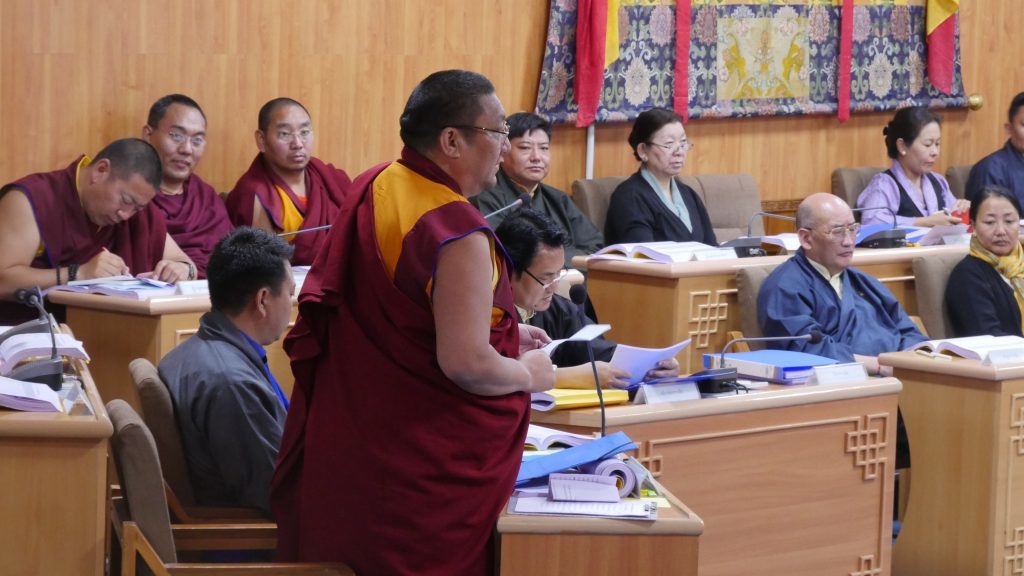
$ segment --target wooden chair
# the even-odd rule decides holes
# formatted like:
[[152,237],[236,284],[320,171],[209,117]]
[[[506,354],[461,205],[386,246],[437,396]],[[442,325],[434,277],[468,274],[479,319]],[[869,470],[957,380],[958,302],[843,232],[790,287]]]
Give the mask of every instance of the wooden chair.
[[272,524],[203,524],[184,526],[171,526],[165,494],[163,476],[153,435],[135,411],[124,400],[116,399],[106,405],[114,430],[111,445],[113,457],[121,479],[123,496],[111,498],[109,508],[114,531],[121,546],[121,575],[134,576],[143,565],[156,575],[185,574],[314,574],[348,576],[355,574],[343,564],[236,563],[226,564],[203,563],[199,564],[179,563],[178,552],[220,550],[273,550],[276,546],[276,527]]
[[172,401],[169,391],[154,365],[143,357],[130,362],[129,370],[140,399],[143,418],[155,441],[159,459],[164,476],[166,496],[170,511],[176,521],[186,524],[241,519],[260,520],[264,518],[259,510],[248,508],[210,507],[199,506],[196,502]]
[[833,171],[831,177],[831,192],[846,201],[850,207],[855,207],[859,196],[873,177],[877,174],[885,170],[885,168],[873,167],[858,167],[854,168],[838,168]]

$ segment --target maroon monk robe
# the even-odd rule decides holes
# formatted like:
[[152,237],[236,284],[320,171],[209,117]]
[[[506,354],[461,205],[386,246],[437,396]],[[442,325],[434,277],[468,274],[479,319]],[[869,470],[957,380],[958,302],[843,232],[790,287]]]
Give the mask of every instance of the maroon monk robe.
[[[478,396],[463,390],[445,376],[437,363],[434,319],[425,287],[432,275],[440,246],[477,230],[492,232],[469,202],[451,202],[426,212],[407,236],[392,283],[378,253],[375,231],[373,184],[385,167],[380,165],[358,177],[325,246],[312,267],[301,294],[299,319],[285,343],[296,379],[272,488],[272,504],[279,527],[279,558],[288,561],[344,561],[361,575],[387,574],[489,575],[493,558],[489,540],[496,521],[513,488],[528,422],[529,394],[517,393],[493,397]],[[510,264],[499,249],[500,277],[494,293],[494,306],[502,311],[501,320],[490,330],[490,342],[501,355],[514,358],[518,353],[518,332],[508,271]],[[434,164],[407,148],[400,163],[456,192],[458,186]]]
[[[35,258],[30,265],[35,268],[53,268],[86,263],[105,248],[122,258],[133,274],[152,271],[163,256],[166,241],[167,229],[162,215],[152,205],[148,205],[131,218],[115,225],[100,227],[90,221],[81,204],[75,181],[80,157],[63,170],[33,174],[0,188],[0,196],[12,188],[21,188],[29,199],[45,250],[44,254]],[[0,325],[37,317],[36,313],[21,304],[0,303]]]
[[[346,173],[330,164],[325,164],[317,158],[311,158],[305,171],[306,195],[307,200],[305,207],[288,185],[275,173],[260,152],[246,172],[242,175],[228,196],[225,203],[232,222],[235,226],[251,226],[253,221],[254,197],[258,199],[276,231],[282,232],[283,207],[282,200],[275,187],[283,189],[304,218],[301,229],[307,229],[332,224],[351,183]],[[327,236],[327,229],[291,236],[295,251],[291,262],[296,265],[310,265]]]
[[183,184],[183,193],[174,195],[158,193],[152,202],[162,213],[166,221],[167,230],[178,245],[191,259],[196,266],[198,277],[205,278],[206,267],[210,256],[217,242],[233,229],[224,204],[212,186],[204,181],[196,174],[191,174]]

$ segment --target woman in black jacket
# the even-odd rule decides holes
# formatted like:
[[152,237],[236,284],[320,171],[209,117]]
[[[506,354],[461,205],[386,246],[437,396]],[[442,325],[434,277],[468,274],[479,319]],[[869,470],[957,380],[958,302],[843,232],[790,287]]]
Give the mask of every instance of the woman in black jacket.
[[688,140],[679,115],[669,109],[655,108],[641,113],[634,123],[629,139],[634,155],[641,164],[639,171],[618,186],[611,197],[605,228],[605,244],[667,241],[694,241],[717,246],[717,240],[705,207],[695,191],[675,178],[681,171],[692,144]]
[[970,218],[974,231],[969,255],[953,269],[947,285],[945,301],[955,336],[997,335],[1011,335],[1022,336],[1022,309],[1024,305],[1024,254],[1019,239],[1020,205],[1015,195],[1001,187],[989,186],[976,195],[970,208]]

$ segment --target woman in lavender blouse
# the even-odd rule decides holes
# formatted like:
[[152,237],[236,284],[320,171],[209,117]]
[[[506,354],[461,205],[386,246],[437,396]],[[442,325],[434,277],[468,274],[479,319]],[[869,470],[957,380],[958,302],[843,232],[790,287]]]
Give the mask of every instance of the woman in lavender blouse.
[[892,160],[890,169],[875,175],[858,198],[857,207],[863,209],[861,216],[862,224],[891,223],[895,212],[897,225],[927,227],[961,222],[960,214],[969,210],[970,202],[954,197],[945,178],[932,170],[939,156],[941,139],[940,125],[941,117],[924,107],[907,107],[899,110],[883,130],[888,156]]

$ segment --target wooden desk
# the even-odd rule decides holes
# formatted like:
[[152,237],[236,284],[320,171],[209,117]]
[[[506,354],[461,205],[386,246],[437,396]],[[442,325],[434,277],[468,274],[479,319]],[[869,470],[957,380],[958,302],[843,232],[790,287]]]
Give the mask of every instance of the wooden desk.
[[22,576],[47,575],[83,575],[102,576],[104,572],[104,546],[107,485],[107,440],[112,434],[112,426],[88,370],[78,362],[92,414],[72,416],[62,414],[17,412],[0,409],[0,552],[3,574]]
[[935,360],[906,352],[880,355],[880,363],[894,367],[895,375],[904,383],[900,404],[911,447],[912,476],[904,524],[895,545],[893,566],[895,573],[908,576],[1019,575],[1024,569],[1024,364],[996,368],[965,359]]
[[620,576],[628,574],[651,576],[688,576],[697,574],[698,540],[704,528],[702,520],[668,491],[664,490],[664,495],[673,507],[659,509],[659,519],[653,522],[603,518],[527,516],[504,513],[498,520],[499,547],[498,556],[500,576]]
[[[775,574],[816,576],[827,575],[883,576],[890,573],[890,564],[897,395],[901,384],[892,377],[839,386],[783,387],[746,395],[654,405],[622,405],[607,409],[607,432],[625,431],[638,446],[635,456],[651,470],[657,480],[702,517],[706,527],[700,543],[699,573],[703,576],[727,576]],[[561,412],[533,413],[533,422],[586,434],[599,428],[600,414],[596,408]]]
[[[782,264],[790,256],[771,256],[720,261],[675,263],[670,265],[619,261],[596,261],[587,263],[585,258],[577,257],[577,265],[586,264],[588,271],[587,287],[601,322],[612,324],[608,336],[615,341],[636,346],[661,348],[692,337],[692,344],[678,357],[683,374],[703,369],[702,358],[704,353],[719,352],[728,340],[727,332],[741,329],[740,314],[756,312],[739,310],[735,276],[738,269],[745,267]],[[881,250],[857,249],[853,259],[853,265],[883,282],[901,303],[909,315],[918,314],[912,267],[912,258],[940,253],[966,253],[968,247],[961,245]]]
[[[141,411],[138,397],[128,371],[128,364],[136,358],[146,358],[156,366],[163,356],[198,330],[200,317],[211,308],[208,296],[177,296],[141,301],[97,295],[55,291],[48,294],[49,301],[67,306],[66,323],[83,342],[91,357],[90,370],[99,384],[101,396],[107,401],[117,398],[125,399],[136,411]],[[290,395],[294,381],[288,359],[279,341],[266,347],[271,371],[286,394]],[[293,325],[298,308],[294,304],[289,328]]]

